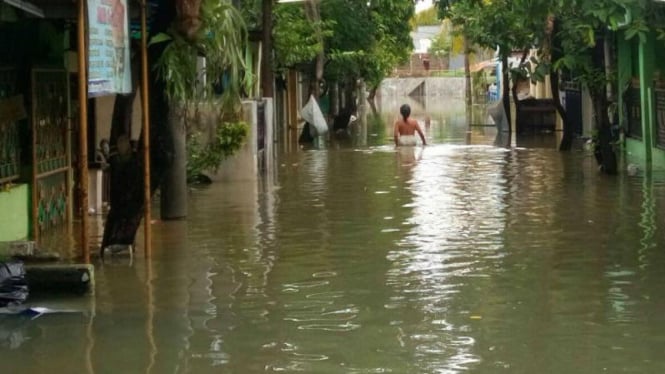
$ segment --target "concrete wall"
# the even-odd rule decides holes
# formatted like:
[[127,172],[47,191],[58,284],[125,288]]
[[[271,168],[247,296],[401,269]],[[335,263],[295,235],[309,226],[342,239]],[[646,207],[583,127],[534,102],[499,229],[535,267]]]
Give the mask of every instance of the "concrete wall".
[[27,238],[29,234],[29,217],[30,213],[29,194],[29,189],[27,184],[13,186],[7,191],[0,191],[0,210],[6,214],[0,214],[0,242],[5,242],[9,241],[22,240]]
[[582,112],[583,134],[584,136],[591,137],[595,126],[593,121],[593,102],[588,89],[585,85],[582,89]]
[[255,180],[257,177],[257,119],[257,103],[254,101],[247,101],[243,103],[244,120],[249,124],[249,132],[245,144],[237,153],[223,161],[217,173],[211,177],[216,181],[242,181]]
[[419,86],[423,84],[422,93],[423,96],[431,96],[455,99],[464,99],[465,91],[465,77],[427,77],[425,78],[389,78],[384,80],[381,85],[380,92],[380,96],[406,96],[410,94],[415,90],[419,90]]
[[[257,129],[258,119],[257,115],[258,105],[257,101],[245,101],[243,104],[244,120],[250,125],[247,140],[240,150],[234,155],[223,161],[218,171],[210,177],[215,181],[233,182],[244,181],[257,181],[262,174],[262,170],[260,169],[261,155],[258,150],[258,138]],[[270,177],[274,170],[274,126],[273,103],[272,99],[266,98],[265,111],[264,110],[266,124],[265,135],[265,147],[263,151],[266,172]]]
[[[415,53],[411,55],[409,62],[396,68],[393,73],[397,77],[406,77],[415,76],[420,77],[427,76],[429,72],[436,71],[449,70],[449,56],[444,56],[430,55],[426,53],[421,54],[419,53]],[[429,71],[425,69],[425,66],[423,62],[426,58],[429,62]]]

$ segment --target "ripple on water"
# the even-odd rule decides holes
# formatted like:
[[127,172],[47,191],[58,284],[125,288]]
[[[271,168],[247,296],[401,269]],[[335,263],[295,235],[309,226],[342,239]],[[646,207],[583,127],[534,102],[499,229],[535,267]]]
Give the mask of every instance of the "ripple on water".
[[389,368],[380,368],[382,367],[374,368],[365,368],[347,367],[349,368],[344,368],[344,372],[346,372],[350,374],[374,374],[391,373],[396,372]]
[[389,233],[402,231],[398,228],[384,228],[386,229],[381,229],[381,232],[384,233]]
[[319,309],[315,309],[302,312],[290,312],[283,320],[298,322],[311,322],[315,321],[334,322],[340,321],[340,322],[353,320],[357,317],[359,310],[355,306],[350,306],[346,308],[329,310],[325,308]]
[[315,278],[329,278],[334,277],[338,275],[338,272],[334,271],[320,271],[322,272],[317,272],[312,274],[312,277]]
[[335,332],[348,332],[362,328],[360,324],[351,323],[347,322],[342,324],[310,324],[297,326],[299,330],[317,330]]
[[312,288],[324,286],[329,284],[329,281],[306,281],[302,282],[294,283],[289,283],[282,285],[283,289],[290,290],[295,290],[299,291],[303,289],[307,289]]

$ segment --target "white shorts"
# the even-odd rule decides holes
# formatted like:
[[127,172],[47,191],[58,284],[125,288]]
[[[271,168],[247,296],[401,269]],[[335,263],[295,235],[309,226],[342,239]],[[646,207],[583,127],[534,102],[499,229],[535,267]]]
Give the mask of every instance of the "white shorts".
[[417,144],[417,139],[415,135],[402,135],[404,136],[399,136],[399,145],[404,146],[416,146]]

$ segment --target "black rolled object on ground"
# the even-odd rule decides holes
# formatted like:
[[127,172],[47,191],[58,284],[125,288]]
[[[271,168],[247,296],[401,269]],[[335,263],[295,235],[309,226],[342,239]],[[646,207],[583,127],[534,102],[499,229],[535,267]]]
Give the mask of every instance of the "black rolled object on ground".
[[13,260],[5,262],[0,262],[0,307],[3,307],[22,304],[28,298],[29,291],[25,276],[25,270],[22,262]]

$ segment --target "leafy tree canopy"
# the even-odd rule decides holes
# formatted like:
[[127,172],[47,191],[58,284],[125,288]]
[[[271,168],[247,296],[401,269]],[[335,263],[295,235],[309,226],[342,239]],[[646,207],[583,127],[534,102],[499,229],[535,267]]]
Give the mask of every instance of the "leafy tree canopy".
[[[241,15],[229,0],[202,0],[199,8],[200,25],[192,36],[184,37],[174,25],[167,33],[163,33],[154,37],[151,43],[168,43],[156,65],[166,85],[166,97],[175,102],[186,102],[213,98],[218,87],[223,85],[225,89],[222,98],[229,103],[233,103],[239,98],[243,83],[252,83],[246,82],[247,76],[242,76],[245,69],[244,57],[247,40],[246,26]],[[206,56],[206,79],[202,80],[198,74],[196,56]]]
[[306,19],[304,10],[302,6],[288,4],[279,4],[274,10],[275,22],[273,32],[276,65],[277,70],[281,70],[289,68],[297,67],[298,65],[311,63],[319,52],[323,47],[323,45],[316,36],[316,29],[322,30],[324,36],[331,35],[332,22],[311,22]]
[[410,22],[412,29],[414,29],[419,26],[429,26],[438,25],[442,22],[439,17],[438,9],[434,6],[415,14],[411,19]]
[[411,28],[408,21],[413,16],[415,7],[412,0],[327,0],[319,3],[321,20],[312,21],[307,19],[303,6],[297,3],[277,4],[275,12],[275,26],[273,30],[277,69],[295,68],[308,73],[312,73],[315,57],[323,49],[325,56],[325,69],[324,76],[327,81],[347,81],[363,79],[375,87],[396,65],[407,60],[413,47],[410,35]]
[[[441,0],[437,3],[440,16],[449,18],[455,26],[460,26],[473,43],[490,48],[499,47],[502,53],[509,53],[514,50],[522,50],[532,47],[541,49],[544,58],[539,61],[531,61],[540,67],[534,78],[542,78],[550,68],[572,71],[581,79],[586,79],[589,84],[598,85],[604,82],[592,83],[602,76],[603,67],[593,66],[590,53],[598,38],[609,30],[625,29],[626,38],[639,37],[643,42],[650,30],[654,30],[665,39],[665,7],[652,1],[636,0],[499,0]],[[556,31],[552,30],[552,22],[557,24]],[[552,45],[558,46],[555,50],[550,49]]]

